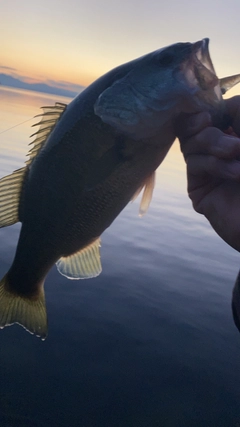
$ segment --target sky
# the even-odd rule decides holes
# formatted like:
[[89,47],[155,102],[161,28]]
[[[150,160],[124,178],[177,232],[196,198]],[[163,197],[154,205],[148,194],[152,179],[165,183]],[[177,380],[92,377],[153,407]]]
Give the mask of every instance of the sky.
[[200,0],[196,2],[192,0],[71,0],[64,1],[54,0],[1,0],[0,5],[1,24],[0,29],[0,72],[22,77],[28,82],[45,81],[70,83],[86,86],[103,74],[114,67],[167,45],[182,41],[193,42],[206,37],[210,37],[210,52],[218,77],[240,73],[239,43],[240,39],[240,0]]

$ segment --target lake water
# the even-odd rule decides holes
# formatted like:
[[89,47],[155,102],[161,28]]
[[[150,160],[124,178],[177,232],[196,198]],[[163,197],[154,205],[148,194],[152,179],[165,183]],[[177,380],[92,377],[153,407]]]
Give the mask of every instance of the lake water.
[[[99,278],[83,281],[71,281],[58,274],[55,266],[51,271],[45,285],[49,324],[49,335],[45,342],[29,334],[17,325],[0,331],[0,427],[7,427],[232,427],[240,427],[240,336],[233,322],[231,311],[231,293],[239,265],[239,254],[229,247],[213,232],[205,219],[193,211],[186,192],[185,167],[177,141],[158,171],[154,195],[148,214],[143,218],[138,217],[139,198],[128,206],[103,235],[101,252],[103,271]],[[39,113],[39,107],[59,101],[70,102],[65,98],[32,92],[9,89],[2,87],[0,91],[0,132],[28,119]],[[36,120],[31,120],[0,134],[0,177],[23,165],[28,148],[29,136],[33,132],[31,126]],[[0,277],[5,274],[14,256],[20,225],[0,229]]]

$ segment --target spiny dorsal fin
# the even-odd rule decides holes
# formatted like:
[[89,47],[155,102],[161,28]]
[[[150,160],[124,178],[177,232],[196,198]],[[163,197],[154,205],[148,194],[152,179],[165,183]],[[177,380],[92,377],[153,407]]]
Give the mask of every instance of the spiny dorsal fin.
[[50,134],[65,110],[67,106],[67,104],[57,102],[54,106],[48,106],[40,107],[43,109],[43,113],[34,117],[42,117],[42,119],[32,127],[39,126],[38,131],[31,135],[31,137],[35,136],[35,139],[28,145],[32,145],[31,149],[30,149],[28,154],[29,158],[26,162],[26,166],[32,163],[32,161],[37,155],[46,142],[48,137]]
[[155,170],[142,184],[139,188],[134,194],[132,198],[133,202],[138,196],[144,187],[144,189],[139,210],[139,216],[144,216],[146,213],[149,207],[151,201],[154,188],[155,184]]
[[58,270],[61,274],[70,279],[79,279],[92,278],[97,276],[101,273],[102,269],[101,264],[99,246],[100,248],[100,237],[93,242],[91,244],[70,256],[66,257],[61,257],[56,264]]
[[17,170],[11,174],[0,179],[0,227],[9,226],[19,221],[19,203],[22,191],[23,184],[27,170],[27,168],[32,162],[46,142],[49,135],[68,105],[56,102],[55,106],[49,107],[43,107],[44,113],[35,117],[43,116],[42,117],[41,121],[32,126],[39,125],[39,129],[34,135],[37,137],[29,144],[34,144],[28,153],[29,159],[25,162],[27,166]]

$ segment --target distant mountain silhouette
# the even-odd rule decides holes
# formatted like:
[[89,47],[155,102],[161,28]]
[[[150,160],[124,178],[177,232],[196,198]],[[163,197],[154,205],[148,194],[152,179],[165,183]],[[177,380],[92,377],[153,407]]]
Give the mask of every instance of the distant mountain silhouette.
[[0,73],[0,83],[1,85],[13,87],[22,89],[35,91],[42,92],[50,94],[54,94],[73,98],[74,97],[80,92],[84,89],[84,87],[80,85],[74,85],[75,88],[76,86],[77,91],[71,90],[64,88],[60,88],[56,86],[43,83],[27,83],[19,79],[3,73]]

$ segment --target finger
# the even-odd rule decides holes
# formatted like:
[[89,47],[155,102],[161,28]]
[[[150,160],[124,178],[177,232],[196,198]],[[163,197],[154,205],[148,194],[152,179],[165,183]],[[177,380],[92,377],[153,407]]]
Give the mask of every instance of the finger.
[[184,141],[180,141],[182,151],[185,159],[190,155],[195,154],[203,154],[208,155],[215,156],[220,159],[231,160],[240,157],[240,138],[225,134],[217,128],[209,127],[204,129],[199,133],[192,137]]
[[178,138],[182,140],[184,140],[198,133],[206,127],[211,125],[211,117],[209,113],[207,112],[203,112],[195,114],[189,115],[184,114],[180,115],[178,119],[175,124],[175,132]]
[[211,176],[217,179],[222,179],[240,181],[240,161],[227,161],[219,159],[214,156],[208,155],[210,156],[202,155],[190,155],[187,160],[187,168],[189,179],[191,179],[190,174],[193,178],[195,176],[196,178],[203,177]]
[[235,96],[235,97],[228,99],[225,100],[226,110],[228,115],[232,118],[232,122],[231,124],[235,132],[240,136],[240,96]]

